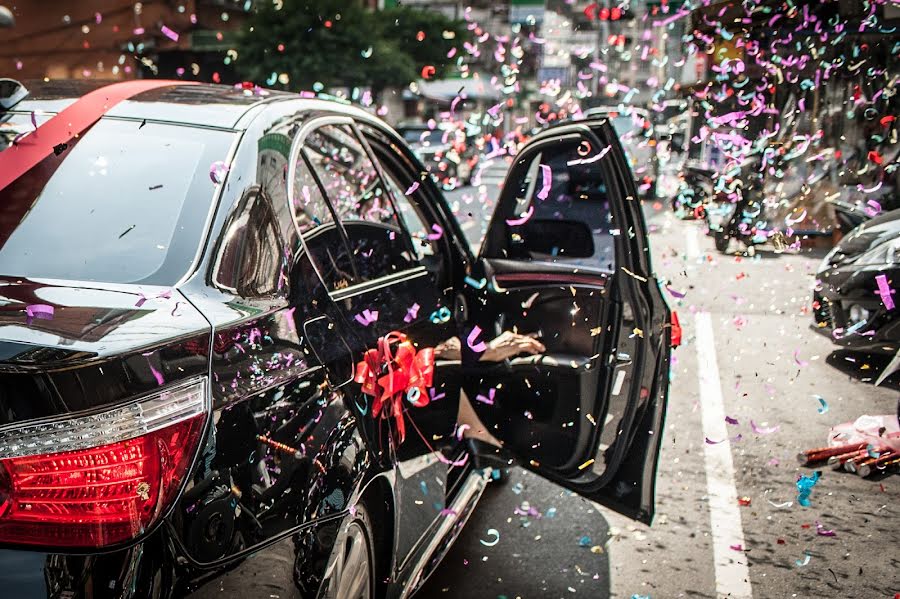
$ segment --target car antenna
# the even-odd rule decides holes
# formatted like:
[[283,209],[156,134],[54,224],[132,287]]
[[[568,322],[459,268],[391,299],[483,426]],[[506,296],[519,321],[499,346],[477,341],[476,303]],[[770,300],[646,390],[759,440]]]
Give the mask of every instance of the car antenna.
[[8,111],[29,95],[27,88],[20,82],[16,80],[7,78],[0,78],[0,113]]

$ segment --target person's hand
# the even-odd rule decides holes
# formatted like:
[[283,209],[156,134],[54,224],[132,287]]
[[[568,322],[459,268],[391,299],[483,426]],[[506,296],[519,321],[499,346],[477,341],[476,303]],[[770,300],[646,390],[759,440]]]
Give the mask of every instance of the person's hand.
[[452,337],[438,344],[434,349],[434,354],[436,359],[449,360],[461,360],[461,350],[460,339],[457,337]]
[[488,348],[480,358],[481,361],[499,362],[512,357],[522,354],[526,354],[533,355],[545,352],[546,348],[542,343],[533,337],[508,331],[504,331],[503,333],[488,343]]

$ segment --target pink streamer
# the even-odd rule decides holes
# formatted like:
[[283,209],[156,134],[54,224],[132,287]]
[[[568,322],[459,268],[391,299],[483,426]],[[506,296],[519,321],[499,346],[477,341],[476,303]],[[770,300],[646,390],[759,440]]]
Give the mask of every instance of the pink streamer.
[[875,278],[878,288],[877,294],[880,296],[884,305],[887,310],[894,310],[895,304],[891,295],[893,292],[888,283],[887,276],[884,274],[878,274]]
[[546,200],[550,192],[552,181],[552,173],[549,166],[541,164],[540,167],[542,174],[542,187],[537,194],[537,197],[541,200]]
[[528,210],[519,218],[515,219],[507,219],[506,223],[513,226],[517,225],[521,225],[528,221],[531,217],[534,211],[534,207],[530,206]]
[[26,324],[30,325],[34,319],[52,320],[55,312],[54,307],[46,304],[32,304],[27,306],[26,307]]
[[467,338],[467,344],[472,351],[479,353],[484,353],[487,349],[486,344],[482,341],[477,341],[478,337],[480,336],[482,331],[479,326],[475,325]]

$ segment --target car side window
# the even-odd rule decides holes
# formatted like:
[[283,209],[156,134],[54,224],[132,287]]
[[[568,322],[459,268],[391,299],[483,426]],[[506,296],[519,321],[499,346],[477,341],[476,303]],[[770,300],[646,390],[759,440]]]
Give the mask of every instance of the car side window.
[[490,239],[486,249],[486,257],[534,261],[564,262],[576,266],[598,266],[610,271],[615,270],[615,235],[620,234],[614,226],[605,178],[596,152],[587,146],[587,142],[571,139],[562,141],[526,159],[527,163],[516,167],[521,175],[517,181],[511,180],[508,184],[515,192],[515,201],[506,203],[497,216],[506,220],[500,227],[505,233]]
[[346,231],[357,272],[360,281],[372,280],[414,267],[418,263],[412,252],[412,242],[401,225],[390,195],[364,146],[351,129],[342,125],[326,125],[310,133],[304,144],[304,153]]
[[243,297],[263,297],[275,295],[280,288],[281,259],[283,252],[283,243],[272,207],[266,196],[257,189],[246,192],[230,216],[216,254],[213,270],[213,283],[218,287]]
[[434,240],[428,238],[430,234],[432,238],[438,233],[429,227],[424,218],[418,212],[410,200],[405,194],[405,191],[390,172],[386,170],[385,175],[386,184],[396,203],[399,216],[413,240],[413,249],[419,259],[425,256],[435,256]]
[[291,199],[293,217],[302,237],[304,246],[309,253],[312,262],[329,291],[334,291],[347,287],[355,281],[351,254],[347,246],[320,187],[302,153],[294,166],[294,195]]

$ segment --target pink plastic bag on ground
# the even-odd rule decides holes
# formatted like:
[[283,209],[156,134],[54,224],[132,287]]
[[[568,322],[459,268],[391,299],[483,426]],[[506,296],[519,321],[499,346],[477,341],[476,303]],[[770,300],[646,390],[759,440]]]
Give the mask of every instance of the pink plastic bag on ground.
[[849,422],[837,425],[831,428],[829,436],[829,446],[851,445],[865,442],[877,447],[890,447],[896,452],[900,452],[900,424],[896,415],[884,415],[878,416],[862,415],[853,422]]

